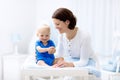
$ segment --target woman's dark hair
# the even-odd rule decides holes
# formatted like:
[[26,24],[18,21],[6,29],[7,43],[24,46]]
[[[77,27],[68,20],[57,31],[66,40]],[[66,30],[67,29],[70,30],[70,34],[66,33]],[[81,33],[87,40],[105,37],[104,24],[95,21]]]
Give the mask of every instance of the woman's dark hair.
[[76,18],[70,10],[66,8],[60,8],[58,9],[53,13],[52,18],[55,18],[65,22],[67,20],[71,21],[70,22],[69,26],[67,27],[72,30],[73,29],[75,28],[76,24]]

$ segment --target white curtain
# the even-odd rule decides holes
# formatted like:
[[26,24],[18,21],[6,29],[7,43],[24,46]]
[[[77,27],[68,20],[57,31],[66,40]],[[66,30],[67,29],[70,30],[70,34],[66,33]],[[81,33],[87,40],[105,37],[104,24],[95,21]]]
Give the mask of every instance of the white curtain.
[[91,34],[93,46],[94,50],[102,55],[108,55],[112,54],[112,45],[113,41],[112,43],[113,32],[117,30],[118,31],[120,31],[120,0],[79,0],[75,3],[77,3],[77,7],[76,5],[77,11],[76,10],[78,21],[78,25],[83,29],[87,31]]

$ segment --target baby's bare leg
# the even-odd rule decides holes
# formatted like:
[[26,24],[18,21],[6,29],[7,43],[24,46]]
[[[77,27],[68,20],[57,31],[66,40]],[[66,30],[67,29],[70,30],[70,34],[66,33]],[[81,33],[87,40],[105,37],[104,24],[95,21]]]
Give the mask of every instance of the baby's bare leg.
[[44,66],[49,66],[42,60],[40,60],[36,63],[39,65]]
[[58,57],[60,58],[55,58],[54,62],[52,63],[55,64],[56,64],[64,60],[64,58],[62,57]]

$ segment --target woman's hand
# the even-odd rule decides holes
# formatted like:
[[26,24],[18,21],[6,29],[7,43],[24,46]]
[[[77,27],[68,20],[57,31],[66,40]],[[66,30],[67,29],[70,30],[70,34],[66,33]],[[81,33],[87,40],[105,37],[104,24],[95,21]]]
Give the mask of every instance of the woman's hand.
[[58,68],[58,64],[55,64],[51,66],[54,68]]
[[57,66],[60,67],[74,67],[74,64],[71,62],[62,61],[58,63]]

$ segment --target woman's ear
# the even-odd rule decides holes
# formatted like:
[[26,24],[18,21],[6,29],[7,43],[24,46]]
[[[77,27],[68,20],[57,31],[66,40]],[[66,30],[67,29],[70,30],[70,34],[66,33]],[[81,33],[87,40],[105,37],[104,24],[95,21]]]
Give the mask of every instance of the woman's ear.
[[67,20],[64,22],[68,25],[71,23],[69,22],[71,21]]

